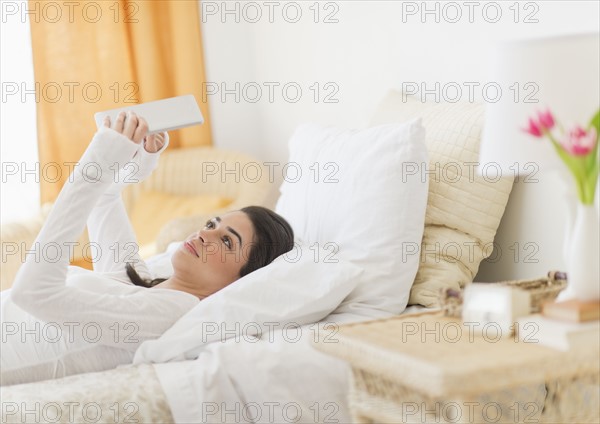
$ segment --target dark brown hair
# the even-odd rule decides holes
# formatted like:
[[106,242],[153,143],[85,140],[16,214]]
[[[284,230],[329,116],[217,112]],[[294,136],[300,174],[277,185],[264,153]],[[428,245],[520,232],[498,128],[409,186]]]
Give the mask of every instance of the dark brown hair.
[[[240,278],[250,273],[267,265],[279,256],[288,252],[294,247],[294,234],[290,225],[282,216],[267,208],[259,206],[248,206],[239,210],[245,213],[252,223],[254,231],[254,237],[249,251],[247,263],[240,270]],[[126,273],[134,285],[150,288],[166,280],[166,278],[159,278],[151,280],[143,280],[135,270],[131,263],[126,263]]]

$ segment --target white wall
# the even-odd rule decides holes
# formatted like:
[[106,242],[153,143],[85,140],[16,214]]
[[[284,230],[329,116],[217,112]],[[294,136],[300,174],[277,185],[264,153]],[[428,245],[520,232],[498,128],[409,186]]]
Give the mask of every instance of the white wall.
[[[490,42],[503,39],[599,30],[599,3],[595,1],[489,2],[474,2],[471,20],[468,2],[426,2],[426,8],[439,11],[439,23],[435,14],[422,15],[424,2],[378,1],[352,1],[320,2],[318,23],[314,22],[315,2],[276,2],[270,23],[268,3],[262,2],[226,2],[228,10],[238,9],[239,15],[223,13],[224,2],[201,1],[207,80],[234,90],[236,81],[242,86],[250,83],[246,98],[242,92],[238,103],[231,94],[223,100],[219,94],[209,94],[215,143],[219,147],[239,149],[263,160],[286,162],[287,156],[287,141],[297,125],[310,120],[328,124],[359,128],[367,126],[377,104],[389,89],[401,89],[403,82],[427,83],[427,87],[452,82],[487,82],[485,54]],[[551,269],[564,269],[561,243],[563,235],[564,208],[561,204],[560,181],[556,176],[541,176],[538,184],[516,183],[497,238],[502,254],[496,263],[484,263],[477,279],[485,280],[536,277]],[[315,102],[311,88],[316,81],[322,89],[325,83],[334,83],[339,90],[333,97],[338,103],[324,103],[324,95],[332,91],[331,87]],[[292,104],[283,97],[280,88],[287,83],[296,83],[304,90],[298,102]],[[268,82],[280,83],[272,103],[268,100]],[[255,95],[252,84],[263,86],[262,98],[255,103],[250,101]],[[296,24],[285,21],[294,19],[296,6],[300,4],[302,16]],[[330,14],[338,23],[324,23],[325,16]],[[458,10],[462,15],[458,22],[451,23]],[[253,24],[258,9],[263,16]],[[481,91],[475,91],[476,100],[482,100]],[[278,194],[275,188],[271,200],[273,205]],[[498,9],[503,15],[493,24]],[[407,14],[416,7],[420,10],[414,15]],[[525,22],[528,16],[538,23]],[[282,181],[280,173],[274,187]],[[469,101],[465,88],[463,100]],[[520,12],[515,23],[515,9]]]
[[[39,212],[40,206],[39,170],[36,119],[36,105],[34,91],[34,81],[30,26],[17,19],[7,19],[0,27],[0,83],[2,87],[0,110],[0,157],[2,161],[2,180],[0,184],[0,220],[3,224],[35,216]],[[26,97],[24,102],[22,96]]]

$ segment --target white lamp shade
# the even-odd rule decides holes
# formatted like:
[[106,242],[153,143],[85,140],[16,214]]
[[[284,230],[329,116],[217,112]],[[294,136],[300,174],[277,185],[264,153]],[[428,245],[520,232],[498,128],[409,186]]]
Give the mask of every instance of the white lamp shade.
[[497,103],[487,102],[485,120],[480,151],[480,171],[491,163],[497,164],[504,174],[530,174],[536,165],[541,169],[555,169],[564,166],[547,138],[537,139],[522,130],[528,126],[528,118],[537,116],[537,112],[549,109],[559,123],[568,128],[577,123],[585,128],[600,105],[600,37],[597,33],[505,42],[498,45],[491,51],[488,81],[501,87],[502,93]]

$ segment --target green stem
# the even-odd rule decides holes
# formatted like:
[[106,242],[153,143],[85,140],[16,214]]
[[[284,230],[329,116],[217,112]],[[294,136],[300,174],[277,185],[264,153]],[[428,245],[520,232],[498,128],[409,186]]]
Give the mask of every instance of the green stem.
[[[557,140],[555,140],[551,133],[546,130],[545,134],[551,142],[555,150],[564,163],[571,172],[572,176],[574,177],[577,189],[578,197],[583,204],[589,204],[586,186],[587,186],[586,182],[585,173],[581,167],[581,162],[571,156],[566,152]],[[592,199],[593,197],[593,191],[592,193]]]
[[585,198],[582,201],[582,203],[590,205],[594,203],[594,199],[595,195],[598,178],[598,167],[596,167],[594,171],[590,173],[584,181],[584,194]]

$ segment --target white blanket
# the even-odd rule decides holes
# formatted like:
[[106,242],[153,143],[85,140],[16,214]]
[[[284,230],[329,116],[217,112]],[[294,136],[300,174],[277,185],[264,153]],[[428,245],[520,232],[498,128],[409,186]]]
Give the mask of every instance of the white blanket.
[[[349,374],[349,368],[344,362],[317,351],[310,346],[310,340],[320,331],[328,331],[316,325],[308,325],[297,329],[277,330],[269,334],[265,333],[259,342],[249,337],[232,338],[222,343],[211,343],[202,350],[197,360],[154,365],[176,423],[202,422],[207,423],[244,423],[248,422],[281,423],[292,422],[307,423],[328,422],[351,422],[346,400]],[[331,331],[331,338],[336,339]]]
[[[333,314],[320,323],[302,326],[296,329],[291,327],[263,334],[259,341],[249,336],[228,339],[224,342],[213,342],[203,348],[198,359],[153,365],[167,398],[173,417],[177,423],[201,422],[206,423],[315,423],[330,422],[347,423],[352,422],[347,398],[350,385],[350,366],[345,362],[316,350],[310,343],[315,337],[336,343],[335,325],[323,325],[327,322],[347,323],[369,319],[363,316],[341,315]],[[426,308],[414,306],[407,309],[405,313],[421,311]]]

